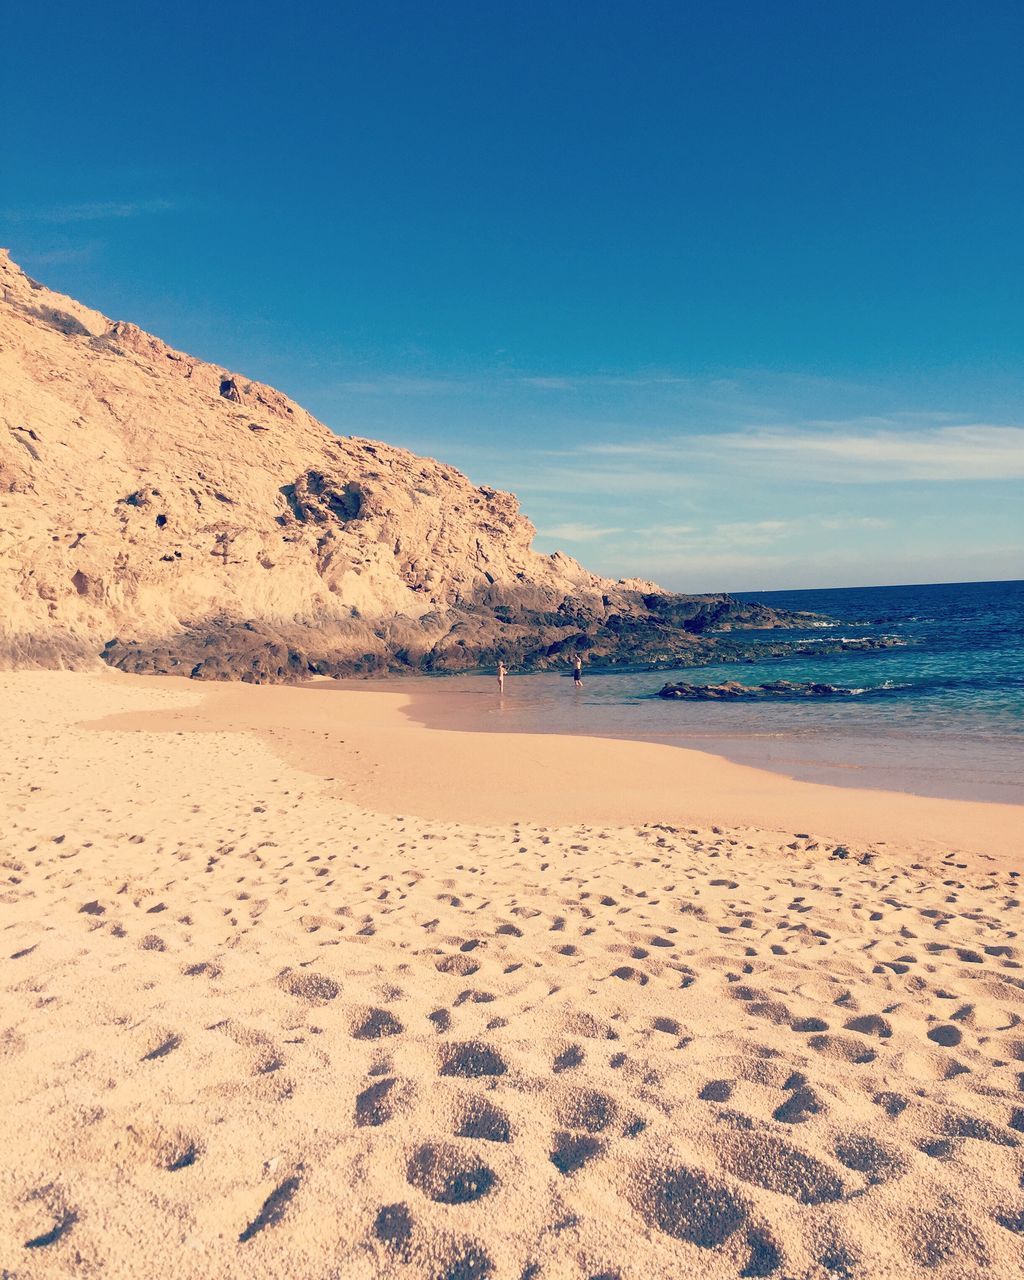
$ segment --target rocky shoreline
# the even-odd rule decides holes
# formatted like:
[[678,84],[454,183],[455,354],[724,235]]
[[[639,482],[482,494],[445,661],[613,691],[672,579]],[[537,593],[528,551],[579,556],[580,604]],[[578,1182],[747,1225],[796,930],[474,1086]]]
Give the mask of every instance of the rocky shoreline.
[[664,699],[714,701],[759,701],[793,699],[849,697],[855,696],[855,690],[820,682],[795,682],[781,680],[749,686],[733,680],[713,685],[703,685],[687,683],[667,683],[656,695]]
[[[105,643],[101,654],[107,664],[129,673],[186,675],[203,680],[239,680],[249,683],[294,683],[315,675],[339,677],[409,674],[464,674],[493,669],[499,660],[517,671],[541,671],[567,667],[578,652],[590,667],[673,669],[752,660],[765,649],[764,642],[738,638],[737,631],[805,627],[809,619],[723,596],[695,597],[655,593],[622,600],[603,613],[588,606],[588,601],[567,599],[559,609],[544,611],[494,602],[453,610],[442,620],[434,616],[416,623],[407,617],[383,622],[370,633],[358,624],[297,628],[219,618],[158,641],[116,637]],[[773,643],[780,656],[794,647]],[[724,629],[728,635],[709,634]]]

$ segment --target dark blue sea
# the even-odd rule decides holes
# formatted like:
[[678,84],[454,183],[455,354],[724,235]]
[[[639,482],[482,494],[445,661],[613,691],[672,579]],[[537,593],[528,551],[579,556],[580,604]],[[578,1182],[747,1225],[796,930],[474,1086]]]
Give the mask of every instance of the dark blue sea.
[[[580,692],[558,674],[512,675],[500,703],[490,677],[404,679],[394,687],[418,694],[412,713],[429,724],[487,730],[589,734],[689,745],[803,779],[940,796],[1024,803],[1024,581],[749,593],[740,596],[780,608],[821,614],[825,621],[800,631],[743,632],[743,639],[765,644],[780,640],[806,640],[812,649],[827,639],[884,636],[898,640],[898,648],[724,664],[682,670],[587,672]],[[734,679],[751,685],[779,679],[820,682],[854,691],[847,697],[770,703],[669,702],[654,695],[669,680],[712,684]]]
[[[810,611],[824,615],[833,625],[795,633],[812,645],[830,637],[893,637],[902,647],[862,653],[846,652],[814,659],[774,660],[741,669],[744,684],[776,678],[820,681],[855,690],[855,700],[816,708],[814,714],[845,723],[997,737],[1024,735],[1024,582],[1000,582],[751,593],[739,597],[784,609]],[[701,673],[701,680],[727,678],[722,666]]]

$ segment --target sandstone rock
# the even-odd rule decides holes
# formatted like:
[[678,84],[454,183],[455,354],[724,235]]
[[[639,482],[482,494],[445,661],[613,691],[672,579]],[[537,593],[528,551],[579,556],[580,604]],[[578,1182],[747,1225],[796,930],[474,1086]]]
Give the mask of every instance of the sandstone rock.
[[0,665],[84,665],[100,656],[125,670],[186,672],[199,678],[298,679],[313,671],[335,674],[409,669],[460,671],[502,658],[526,666],[562,664],[577,647],[607,661],[698,660],[715,646],[705,633],[738,625],[770,626],[787,622],[771,610],[718,597],[673,597],[647,582],[603,580],[564,554],[540,555],[530,548],[535,531],[512,495],[475,485],[452,467],[376,441],[336,435],[275,389],[177,351],[131,324],[114,321],[31,280],[0,250]]

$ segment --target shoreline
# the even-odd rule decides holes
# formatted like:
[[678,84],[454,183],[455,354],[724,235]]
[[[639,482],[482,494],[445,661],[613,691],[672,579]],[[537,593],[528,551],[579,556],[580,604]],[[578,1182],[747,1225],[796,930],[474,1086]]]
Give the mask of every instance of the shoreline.
[[409,813],[430,820],[498,825],[527,821],[565,824],[610,823],[619,826],[658,822],[749,828],[784,834],[806,831],[835,842],[890,843],[937,850],[953,848],[1010,857],[1019,852],[1024,806],[926,797],[904,793],[804,782],[694,748],[631,740],[558,734],[492,733],[422,726],[409,714],[414,694],[376,688],[370,683],[340,688],[332,681],[295,686],[197,685],[183,678],[110,676],[110,680],[191,693],[197,704],[165,715],[112,717],[88,727],[173,732],[244,732],[256,736],[289,763],[336,785],[344,799],[381,814]]
[[[798,782],[927,798],[1024,806],[1024,738],[1020,742],[1021,771],[1010,781],[991,779],[990,766],[1007,771],[1006,743],[970,739],[965,752],[963,738],[952,743],[941,735],[881,734],[876,730],[840,733],[829,730],[751,731],[743,728],[699,731],[683,727],[671,734],[641,728],[602,729],[589,704],[579,707],[567,702],[545,707],[549,712],[578,717],[567,726],[539,718],[529,699],[519,704],[513,693],[500,700],[493,694],[491,677],[471,676],[406,677],[363,680],[314,680],[296,687],[355,693],[367,688],[407,698],[403,713],[414,723],[428,729],[466,731],[487,734],[519,733],[572,739],[581,737],[658,745],[708,755]],[[627,707],[642,711],[643,704],[624,702],[614,707],[621,714]],[[522,678],[551,681],[547,673]],[[723,708],[716,704],[710,714],[717,715]],[[685,712],[676,704],[670,704],[673,712]]]

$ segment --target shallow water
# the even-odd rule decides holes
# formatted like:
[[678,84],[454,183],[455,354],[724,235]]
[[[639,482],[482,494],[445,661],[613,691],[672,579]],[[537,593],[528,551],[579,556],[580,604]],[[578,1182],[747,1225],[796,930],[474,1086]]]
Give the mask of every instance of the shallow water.
[[[431,726],[505,732],[541,732],[618,737],[695,747],[802,779],[955,798],[1024,803],[1024,582],[765,593],[747,596],[776,606],[823,613],[831,623],[801,632],[743,633],[754,640],[805,639],[813,643],[834,637],[895,636],[903,642],[899,648],[692,668],[683,672],[587,671],[582,690],[558,674],[509,675],[504,698],[498,698],[493,677],[410,677],[379,682],[379,686],[415,694],[411,714]],[[658,699],[655,693],[669,680],[711,684],[734,679],[750,685],[778,679],[820,682],[859,691],[851,697],[770,703],[677,702]]]

